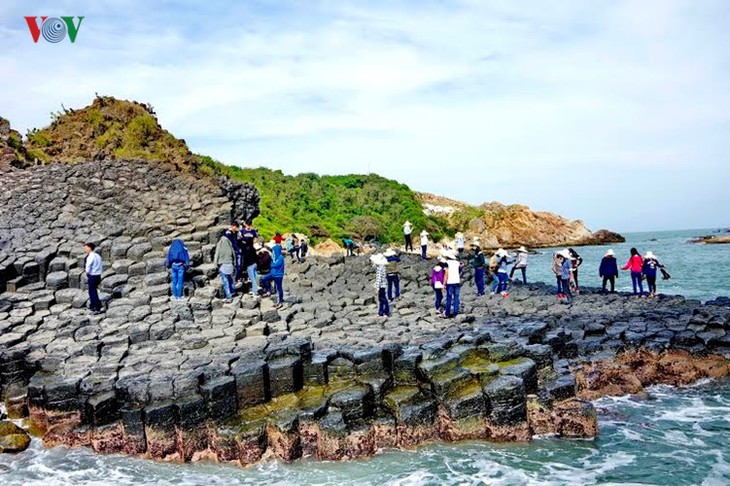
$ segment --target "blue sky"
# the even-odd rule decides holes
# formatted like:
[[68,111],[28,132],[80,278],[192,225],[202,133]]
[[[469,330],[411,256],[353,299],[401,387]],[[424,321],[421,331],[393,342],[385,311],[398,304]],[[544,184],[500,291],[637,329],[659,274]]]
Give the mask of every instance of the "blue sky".
[[[585,221],[591,229],[608,228],[622,231],[730,226],[730,1],[493,1],[357,2],[339,1],[154,2],[120,1],[3,2],[0,6],[0,113],[21,131],[48,124],[50,111],[89,104],[95,92],[152,103],[163,126],[187,141],[193,150],[235,165],[272,167],[288,173],[308,172],[329,173],[373,172],[405,182],[412,188],[474,203],[494,200],[527,205]],[[85,15],[76,43],[33,43],[23,15]]]

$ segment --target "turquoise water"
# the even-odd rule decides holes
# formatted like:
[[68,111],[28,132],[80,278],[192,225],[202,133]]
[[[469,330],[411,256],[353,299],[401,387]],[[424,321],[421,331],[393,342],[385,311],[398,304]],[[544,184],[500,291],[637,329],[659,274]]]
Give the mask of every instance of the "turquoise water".
[[[659,293],[680,294],[688,298],[706,300],[722,296],[730,296],[730,244],[722,245],[708,245],[687,243],[692,237],[715,233],[715,229],[625,234],[626,243],[598,246],[576,247],[576,251],[584,258],[579,275],[580,287],[600,287],[602,280],[597,274],[601,259],[609,247],[615,251],[619,266],[623,266],[628,260],[630,247],[636,247],[643,255],[648,251],[652,251],[673,277],[668,280],[658,279],[657,285]],[[553,283],[555,279],[551,271],[551,265],[553,249],[539,249],[542,254],[531,255],[528,264],[528,281],[539,281]],[[621,271],[616,288],[620,291],[632,291],[631,280],[628,272]]]
[[[730,485],[730,380],[718,382],[709,381],[685,388],[657,387],[650,390],[648,397],[607,398],[598,401],[600,434],[597,439],[572,441],[548,438],[537,439],[528,444],[501,445],[478,443],[439,444],[422,447],[414,451],[386,451],[370,459],[338,463],[305,460],[289,464],[270,462],[246,469],[209,463],[167,464],[116,455],[100,456],[83,449],[43,449],[36,439],[29,450],[17,456],[0,455],[0,485],[71,485],[112,484],[131,485],[148,484],[171,485],[293,485],[306,484],[329,485],[471,485],[484,484],[507,485],[520,484],[541,485],[588,484]],[[627,234],[627,244],[612,245],[623,265],[631,246],[654,252],[672,273],[672,280],[658,283],[660,292],[681,294],[703,300],[730,294],[730,245],[697,245],[685,243],[692,237],[712,231],[693,231]],[[596,270],[607,247],[578,247],[584,259],[581,275],[581,287],[601,285]],[[546,250],[544,254],[531,256],[528,279],[552,282],[550,268],[551,252]],[[630,280],[623,274],[619,281],[619,289],[630,290]]]

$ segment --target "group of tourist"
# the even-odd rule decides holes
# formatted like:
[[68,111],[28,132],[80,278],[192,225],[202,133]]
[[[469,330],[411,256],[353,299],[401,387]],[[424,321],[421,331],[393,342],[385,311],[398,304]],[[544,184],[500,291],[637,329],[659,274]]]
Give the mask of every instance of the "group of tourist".
[[[669,274],[655,256],[652,251],[647,251],[643,258],[636,248],[631,248],[629,258],[626,264],[620,268],[630,273],[634,295],[644,295],[643,280],[645,279],[647,283],[648,297],[655,297],[657,292],[656,281],[658,272],[662,273],[664,279],[670,278]],[[615,279],[619,276],[618,265],[613,250],[609,249],[602,260],[599,269],[599,276],[603,278],[602,288],[604,292],[607,291],[607,284],[610,284],[610,292],[615,292]]]

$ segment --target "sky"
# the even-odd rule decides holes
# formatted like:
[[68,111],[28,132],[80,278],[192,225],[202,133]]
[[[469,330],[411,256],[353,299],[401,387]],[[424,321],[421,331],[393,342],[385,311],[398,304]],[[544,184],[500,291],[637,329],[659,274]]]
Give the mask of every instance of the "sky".
[[[21,132],[50,123],[50,112],[89,105],[96,93],[152,103],[162,126],[186,141],[192,150],[232,165],[280,169],[286,173],[315,172],[322,174],[375,173],[404,182],[415,190],[429,192],[475,204],[488,201],[523,204],[584,221],[589,228],[631,231],[729,226],[730,218],[730,2],[723,0],[459,1],[157,1],[4,1],[0,5],[0,112]],[[84,16],[75,43],[33,41],[23,16]]]

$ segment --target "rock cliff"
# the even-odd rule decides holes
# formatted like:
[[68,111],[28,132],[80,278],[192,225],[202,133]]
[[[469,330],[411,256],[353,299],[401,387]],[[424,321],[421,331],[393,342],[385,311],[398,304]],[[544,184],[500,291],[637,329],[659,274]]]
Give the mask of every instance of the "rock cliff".
[[431,194],[421,193],[419,197],[427,213],[440,215],[448,219],[455,228],[466,228],[465,233],[468,239],[479,237],[484,248],[511,248],[523,245],[530,248],[561,246],[576,246],[612,243],[625,241],[621,235],[605,230],[600,230],[593,233],[579,220],[572,221],[549,212],[537,212],[524,205],[506,205],[496,202],[486,203],[479,206],[473,206]]

